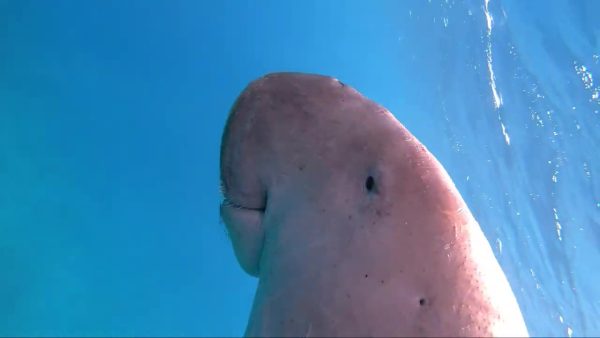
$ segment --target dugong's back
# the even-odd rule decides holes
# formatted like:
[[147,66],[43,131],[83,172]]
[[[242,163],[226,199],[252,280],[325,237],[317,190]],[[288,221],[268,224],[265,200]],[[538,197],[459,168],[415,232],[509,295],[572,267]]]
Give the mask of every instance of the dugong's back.
[[225,201],[221,207],[221,214],[229,231],[236,255],[244,270],[260,278],[246,334],[256,336],[527,336],[527,331],[513,293],[481,230],[445,171],[429,152],[386,110],[333,78],[311,74],[277,73],[256,80],[245,89],[234,105],[223,136],[221,154],[221,176]]

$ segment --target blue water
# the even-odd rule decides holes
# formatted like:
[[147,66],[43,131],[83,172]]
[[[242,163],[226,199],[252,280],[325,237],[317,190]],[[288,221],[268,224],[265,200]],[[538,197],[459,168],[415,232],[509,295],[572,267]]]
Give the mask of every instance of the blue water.
[[218,159],[221,132],[231,104],[247,82],[267,72],[289,70],[322,73],[338,77],[390,109],[442,162],[480,223],[513,287],[532,336],[600,336],[600,10],[600,2],[594,1],[350,1],[176,1],[172,0],[52,1],[0,0],[0,335],[199,335],[238,336],[243,334],[256,282],[239,268],[218,215],[219,195]]

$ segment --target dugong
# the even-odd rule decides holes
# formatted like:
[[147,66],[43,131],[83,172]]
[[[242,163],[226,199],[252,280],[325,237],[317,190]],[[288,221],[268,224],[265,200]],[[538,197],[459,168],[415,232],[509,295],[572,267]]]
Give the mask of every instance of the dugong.
[[314,74],[292,73],[273,73],[251,82],[240,95],[230,111],[222,138],[220,158],[221,188],[225,199],[219,208],[239,264],[249,274],[259,278],[245,336],[527,336],[528,332],[514,294],[482,231],[446,171],[430,152],[387,110],[335,78]]

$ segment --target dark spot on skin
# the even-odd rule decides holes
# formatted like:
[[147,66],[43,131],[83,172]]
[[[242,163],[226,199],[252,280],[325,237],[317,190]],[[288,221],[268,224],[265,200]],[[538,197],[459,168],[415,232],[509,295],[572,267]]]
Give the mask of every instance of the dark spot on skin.
[[352,215],[348,215],[348,219],[351,220],[352,219]]
[[301,165],[297,168],[301,171],[305,170],[304,169],[304,165]]
[[380,283],[383,284],[384,284],[384,280],[381,280]]
[[373,177],[372,176],[368,176],[365,183],[365,186],[368,192],[373,192],[375,188],[375,182]]
[[419,302],[420,306],[424,306],[426,304],[426,300],[425,298],[421,298],[420,300],[419,298]]
[[365,278],[368,278],[368,274],[365,274]]

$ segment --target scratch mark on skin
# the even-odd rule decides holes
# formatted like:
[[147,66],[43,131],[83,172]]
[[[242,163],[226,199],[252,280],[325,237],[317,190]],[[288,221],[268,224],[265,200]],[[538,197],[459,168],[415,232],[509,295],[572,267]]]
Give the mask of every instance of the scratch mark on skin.
[[307,331],[305,335],[305,337],[310,337],[311,332],[312,328],[312,323],[309,323],[309,325]]

